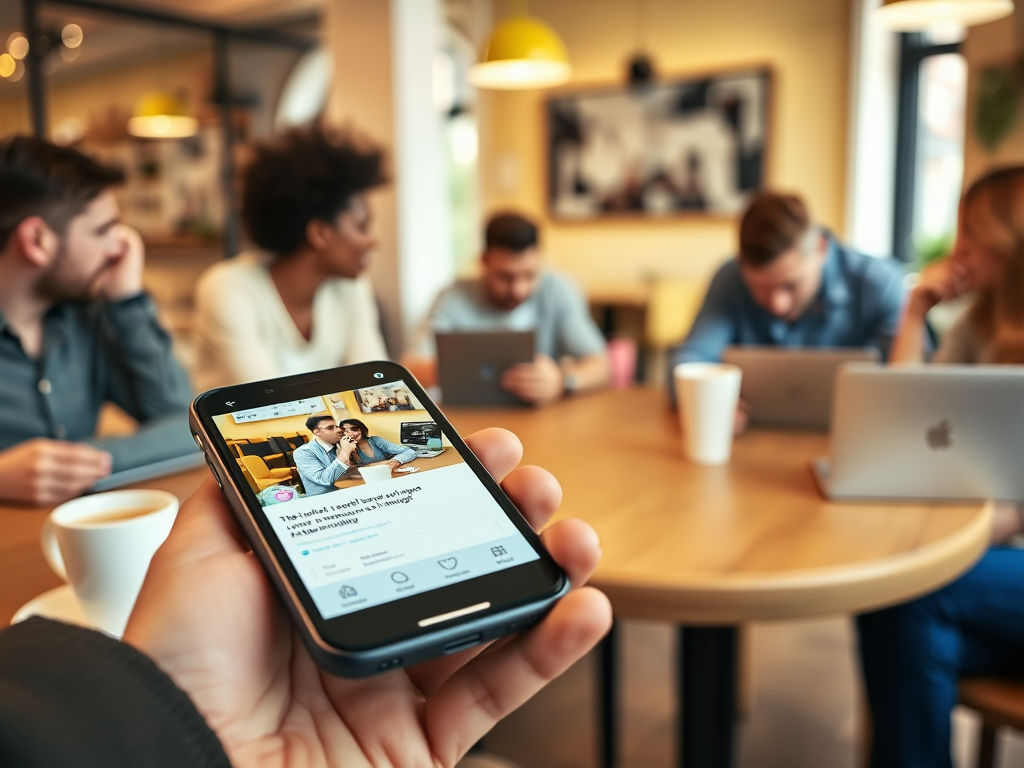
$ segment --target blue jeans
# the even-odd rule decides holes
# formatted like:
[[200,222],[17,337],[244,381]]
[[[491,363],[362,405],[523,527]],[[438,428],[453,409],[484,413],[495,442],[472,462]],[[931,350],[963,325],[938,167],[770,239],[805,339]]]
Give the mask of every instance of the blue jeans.
[[951,712],[958,700],[958,681],[961,676],[1024,676],[1024,549],[992,548],[971,570],[954,582],[924,598],[857,617],[862,669],[874,726],[870,768],[951,768]]

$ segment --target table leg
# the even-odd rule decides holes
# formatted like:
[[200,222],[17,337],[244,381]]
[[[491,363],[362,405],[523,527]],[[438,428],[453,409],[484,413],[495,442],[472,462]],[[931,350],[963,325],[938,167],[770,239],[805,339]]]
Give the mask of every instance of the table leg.
[[613,622],[611,629],[598,646],[596,660],[597,664],[596,677],[598,711],[597,724],[597,761],[599,768],[615,768],[617,761],[617,713],[618,689],[617,668],[618,646],[618,622]]
[[683,627],[678,631],[679,765],[685,768],[732,768],[734,764],[734,728],[735,712],[737,633],[734,627]]

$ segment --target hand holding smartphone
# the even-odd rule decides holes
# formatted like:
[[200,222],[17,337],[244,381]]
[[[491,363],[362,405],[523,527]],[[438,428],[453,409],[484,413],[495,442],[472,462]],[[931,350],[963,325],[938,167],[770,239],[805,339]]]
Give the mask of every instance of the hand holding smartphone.
[[[306,648],[321,667],[337,675],[364,676],[450,654],[518,631],[540,620],[569,589],[569,581],[517,509],[408,372],[396,364],[380,362],[215,390],[196,398],[191,413],[192,427],[242,528],[288,610]],[[436,458],[418,459],[420,471],[377,480],[352,479],[343,446],[349,445],[338,426],[357,429],[384,462],[415,449],[399,444],[403,420],[424,422],[424,412],[440,429],[444,451]],[[258,443],[282,439],[299,444],[291,454],[304,495],[283,504],[261,502],[273,481],[244,472],[241,456],[258,452]],[[419,414],[374,409],[373,403],[393,397],[417,405]]]
[[[220,739],[236,768],[275,759],[283,765],[300,753],[312,763],[358,764],[385,754],[397,768],[434,764],[452,765],[497,722],[582,657],[608,629],[612,614],[606,597],[584,585],[601,554],[594,531],[578,520],[564,519],[544,529],[544,544],[577,588],[559,602],[539,625],[478,656],[476,649],[364,680],[348,680],[320,672],[296,637],[260,563],[246,548],[235,517],[212,479],[183,503],[171,534],[154,559],[123,639],[153,659],[191,698]],[[553,475],[537,467],[515,468],[522,454],[517,439],[506,430],[488,429],[466,438],[466,442],[536,530],[543,528],[559,505],[562,493]]]

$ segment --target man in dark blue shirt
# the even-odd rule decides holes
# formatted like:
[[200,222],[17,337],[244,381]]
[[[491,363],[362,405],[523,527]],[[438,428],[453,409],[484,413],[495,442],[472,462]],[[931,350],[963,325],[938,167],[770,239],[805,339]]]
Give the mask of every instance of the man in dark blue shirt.
[[739,256],[723,264],[712,280],[702,306],[685,341],[669,355],[669,376],[674,365],[685,362],[717,362],[728,345],[767,345],[783,347],[876,347],[885,358],[898,326],[903,301],[902,272],[893,260],[866,256],[839,243],[828,230],[814,223],[800,197],[764,191],[755,197],[741,219]]
[[[187,425],[187,409],[191,395],[187,377],[172,355],[170,339],[157,322],[154,306],[142,288],[143,246],[139,234],[120,223],[117,203],[111,189],[122,181],[122,174],[75,151],[22,135],[0,140],[0,498],[49,505],[80,494],[108,473],[194,451]],[[94,436],[100,407],[110,400],[142,423],[136,435],[98,440]]]

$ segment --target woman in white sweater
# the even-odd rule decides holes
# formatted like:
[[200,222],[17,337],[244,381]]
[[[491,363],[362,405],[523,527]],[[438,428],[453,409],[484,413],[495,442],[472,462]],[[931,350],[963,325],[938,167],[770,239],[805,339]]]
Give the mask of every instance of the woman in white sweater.
[[350,134],[309,128],[289,131],[271,142],[256,147],[254,158],[244,173],[242,218],[259,251],[245,253],[211,267],[202,276],[197,287],[197,315],[194,336],[197,357],[193,380],[198,390],[328,368],[387,357],[372,288],[364,272],[377,241],[371,233],[371,215],[365,192],[384,183],[383,154],[378,148],[363,145]]

